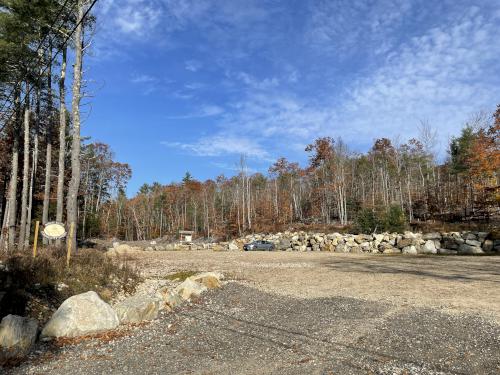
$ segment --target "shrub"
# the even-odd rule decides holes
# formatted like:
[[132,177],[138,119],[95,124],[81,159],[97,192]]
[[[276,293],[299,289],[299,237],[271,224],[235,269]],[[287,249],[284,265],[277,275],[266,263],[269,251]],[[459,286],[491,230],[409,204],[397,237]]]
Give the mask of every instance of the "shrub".
[[3,265],[0,271],[0,291],[5,293],[0,304],[0,315],[4,316],[10,313],[20,315],[28,315],[37,319],[42,322],[48,319],[53,311],[68,297],[91,290],[96,292],[105,300],[109,301],[118,291],[133,292],[140,277],[126,264],[120,264],[116,263],[99,251],[92,249],[81,249],[71,257],[70,268],[66,268],[66,257],[64,249],[41,249],[38,257],[33,259],[29,253],[12,254],[1,259]]
[[398,205],[391,205],[388,210],[385,214],[384,221],[384,229],[385,231],[402,233],[406,229],[407,225],[406,219],[403,209]]
[[364,233],[372,233],[379,229],[380,224],[375,213],[373,209],[367,208],[362,208],[358,213],[355,220],[356,224],[356,228],[359,232]]
[[407,224],[404,212],[399,205],[391,205],[388,210],[367,208],[359,210],[355,220],[356,226],[356,230],[362,233],[370,233],[387,231],[392,232],[402,232],[406,229]]

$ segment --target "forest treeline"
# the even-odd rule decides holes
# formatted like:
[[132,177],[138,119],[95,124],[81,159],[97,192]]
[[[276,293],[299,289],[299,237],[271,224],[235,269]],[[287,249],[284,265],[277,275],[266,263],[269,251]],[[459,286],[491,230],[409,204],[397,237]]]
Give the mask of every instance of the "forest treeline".
[[109,145],[80,138],[81,102],[88,93],[83,66],[96,23],[91,11],[95,0],[0,0],[0,193],[1,249],[14,248],[22,250],[30,243],[35,220],[44,224],[51,221],[65,222],[68,229],[72,222],[77,229],[70,240],[76,245],[76,233],[81,240],[91,237],[115,237],[128,240],[149,239],[177,233],[181,229],[195,231],[198,236],[227,237],[250,232],[280,230],[296,224],[355,225],[364,231],[379,231],[401,227],[410,222],[431,219],[457,221],[478,218],[486,219],[498,213],[500,201],[499,185],[500,167],[500,106],[493,115],[478,116],[464,126],[460,135],[450,141],[447,161],[436,162],[436,132],[428,125],[422,124],[419,138],[403,142],[382,138],[376,140],[369,151],[362,154],[352,152],[341,139],[325,137],[314,140],[305,150],[310,156],[306,167],[282,158],[276,161],[266,173],[250,173],[245,158],[241,157],[239,173],[231,177],[219,176],[212,180],[198,181],[188,174],[180,183],[144,185],[134,197],[128,198],[125,193],[132,171],[128,165],[116,162]]
[[365,231],[402,230],[407,223],[435,219],[442,221],[487,220],[492,216],[498,215],[500,206],[500,105],[493,115],[478,114],[462,128],[461,134],[450,141],[447,160],[442,163],[436,163],[437,133],[427,124],[422,124],[419,137],[402,143],[383,138],[377,139],[367,154],[353,153],[342,140],[328,137],[318,138],[304,149],[309,155],[309,164],[304,168],[281,157],[269,169],[267,175],[249,172],[244,158],[241,159],[239,174],[228,178],[222,175],[213,180],[196,181],[188,172],[182,182],[164,186],[158,183],[143,185],[135,197],[128,199],[123,192],[96,211],[94,234],[131,240],[156,238],[185,229],[194,230],[199,236],[214,237],[227,237],[252,232],[281,230],[296,224],[324,224],[355,225],[357,230]]

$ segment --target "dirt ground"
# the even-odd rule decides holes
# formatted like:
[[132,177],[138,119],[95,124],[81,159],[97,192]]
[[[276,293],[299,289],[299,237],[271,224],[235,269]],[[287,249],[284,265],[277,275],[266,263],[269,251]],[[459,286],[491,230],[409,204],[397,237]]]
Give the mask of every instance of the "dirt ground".
[[344,254],[319,252],[223,252],[197,251],[193,252],[145,252],[133,257],[133,261],[145,277],[161,277],[171,272],[185,270],[215,270],[224,272],[233,279],[239,280],[264,291],[298,298],[349,297],[373,301],[383,301],[401,306],[413,305],[461,313],[465,312],[476,313],[500,321],[500,257],[444,256],[419,256]]
[[176,271],[209,270],[223,271],[229,279],[221,289],[210,291],[200,299],[184,305],[170,313],[162,312],[160,319],[137,327],[111,341],[93,340],[59,348],[41,345],[29,361],[17,368],[8,371],[16,374],[317,374],[500,374],[500,257],[385,256],[323,253],[194,252],[142,252],[129,260],[148,278],[162,278]]

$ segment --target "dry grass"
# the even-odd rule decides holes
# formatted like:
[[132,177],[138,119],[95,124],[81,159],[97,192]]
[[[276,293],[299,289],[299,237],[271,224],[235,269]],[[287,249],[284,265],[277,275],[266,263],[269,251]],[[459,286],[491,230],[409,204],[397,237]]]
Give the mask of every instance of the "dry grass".
[[38,258],[33,258],[28,254],[19,253],[4,255],[0,258],[4,266],[0,271],[0,290],[6,293],[0,305],[0,316],[4,316],[10,313],[14,314],[31,316],[41,321],[46,321],[51,314],[67,297],[92,290],[96,292],[105,300],[109,301],[118,291],[132,292],[140,279],[133,269],[126,263],[118,263],[114,262],[99,251],[91,249],[81,249],[72,256],[70,266],[66,268],[66,256],[63,250],[52,248],[41,249]]

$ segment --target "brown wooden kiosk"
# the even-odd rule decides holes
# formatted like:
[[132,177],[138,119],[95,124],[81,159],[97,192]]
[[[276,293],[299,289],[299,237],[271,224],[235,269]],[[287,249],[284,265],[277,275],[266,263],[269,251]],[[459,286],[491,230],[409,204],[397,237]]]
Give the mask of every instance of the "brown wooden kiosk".
[[189,243],[192,242],[194,232],[193,231],[181,230],[179,232],[180,241],[185,243]]

